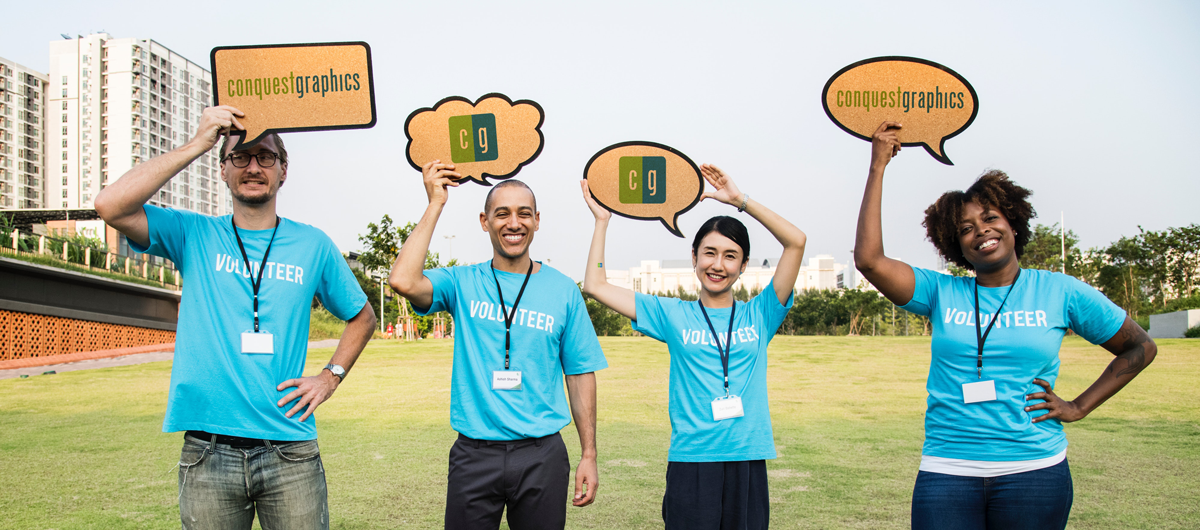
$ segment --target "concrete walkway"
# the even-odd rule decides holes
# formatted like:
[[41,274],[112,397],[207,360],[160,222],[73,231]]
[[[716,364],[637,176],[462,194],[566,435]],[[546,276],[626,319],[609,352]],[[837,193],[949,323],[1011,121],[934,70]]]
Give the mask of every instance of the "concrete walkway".
[[[12,369],[0,370],[0,380],[20,377],[41,375],[50,371],[61,373],[80,370],[125,366],[152,362],[169,361],[173,359],[173,351],[161,351],[163,352],[140,353],[108,358],[86,360],[57,364]],[[308,349],[333,348],[340,342],[336,339],[308,342]]]

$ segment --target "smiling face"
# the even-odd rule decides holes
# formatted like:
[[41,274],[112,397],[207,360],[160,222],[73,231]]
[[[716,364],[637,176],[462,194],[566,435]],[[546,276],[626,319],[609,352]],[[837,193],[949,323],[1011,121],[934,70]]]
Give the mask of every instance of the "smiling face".
[[[226,154],[221,166],[221,176],[229,188],[232,196],[238,202],[249,205],[265,204],[274,199],[279,189],[287,178],[286,164],[277,159],[271,167],[262,167],[255,156],[263,151],[279,155],[279,150],[271,136],[267,136],[254,146],[244,150],[240,149]],[[228,157],[233,152],[244,153],[251,156],[249,166],[242,168],[235,167]]]
[[480,214],[481,227],[488,233],[496,256],[509,260],[524,260],[528,253],[534,234],[539,229],[540,215],[535,208],[534,197],[531,191],[521,186],[507,186],[494,189],[487,206],[489,210]]
[[1012,260],[1016,260],[1015,233],[1008,220],[998,211],[992,208],[985,208],[973,200],[963,205],[961,218],[958,225],[958,238],[963,256],[977,271],[984,272],[996,269]]
[[703,237],[693,255],[693,262],[697,276],[704,290],[714,295],[721,294],[729,291],[745,269],[746,265],[745,257],[740,246],[732,240],[716,231],[712,231]]

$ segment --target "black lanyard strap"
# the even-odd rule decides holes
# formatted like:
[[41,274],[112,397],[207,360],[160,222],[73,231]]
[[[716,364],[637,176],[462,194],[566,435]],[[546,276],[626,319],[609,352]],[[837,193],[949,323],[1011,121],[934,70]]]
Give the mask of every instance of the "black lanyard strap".
[[728,374],[729,368],[729,357],[731,349],[731,344],[732,330],[736,308],[736,300],[731,308],[731,312],[729,320],[729,329],[726,338],[724,350],[722,347],[714,327],[702,303],[698,299],[698,303],[713,336],[715,346],[717,347],[722,363],[724,379],[724,387],[727,398],[729,394],[729,378]]
[[511,312],[508,311],[505,305],[503,297],[503,293],[497,278],[494,266],[494,260],[490,264],[499,295],[501,310],[505,317],[505,370],[508,370],[510,366],[510,335],[511,324],[514,318],[525,288],[531,275],[534,263],[531,258],[529,267],[521,287],[515,301]]
[[264,254],[256,279],[249,262],[247,253],[245,249],[236,225],[231,217],[231,223],[245,263],[246,269],[252,285],[253,299],[254,333],[259,333],[259,291],[262,284],[262,276],[269,254],[272,245],[280,223],[280,219],[277,215],[275,226],[269,243]]
[[974,287],[975,305],[975,325],[977,333],[977,375],[981,380],[982,374],[984,344],[993,326],[998,318],[1007,299],[1015,287],[1020,274],[1020,269],[1018,269],[1017,275],[996,312],[992,317],[986,330],[981,335],[980,314],[978,292],[978,283],[976,278]]

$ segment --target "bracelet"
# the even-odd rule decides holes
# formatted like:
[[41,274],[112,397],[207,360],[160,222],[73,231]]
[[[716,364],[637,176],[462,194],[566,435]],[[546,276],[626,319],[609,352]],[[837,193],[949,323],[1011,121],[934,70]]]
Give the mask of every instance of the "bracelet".
[[745,193],[743,195],[743,200],[740,207],[737,210],[739,213],[744,211],[746,209],[748,198],[749,200],[749,195]]

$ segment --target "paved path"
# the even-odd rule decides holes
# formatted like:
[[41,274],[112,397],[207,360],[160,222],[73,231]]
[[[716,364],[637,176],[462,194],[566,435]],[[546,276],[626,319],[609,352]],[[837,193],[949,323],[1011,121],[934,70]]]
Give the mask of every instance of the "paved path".
[[[89,360],[59,364],[4,370],[0,370],[0,380],[20,377],[41,375],[49,371],[60,373],[82,370],[132,365],[152,362],[169,361],[173,360],[173,351],[133,354],[109,358]],[[308,349],[331,348],[337,347],[339,341],[336,339],[308,342]]]

